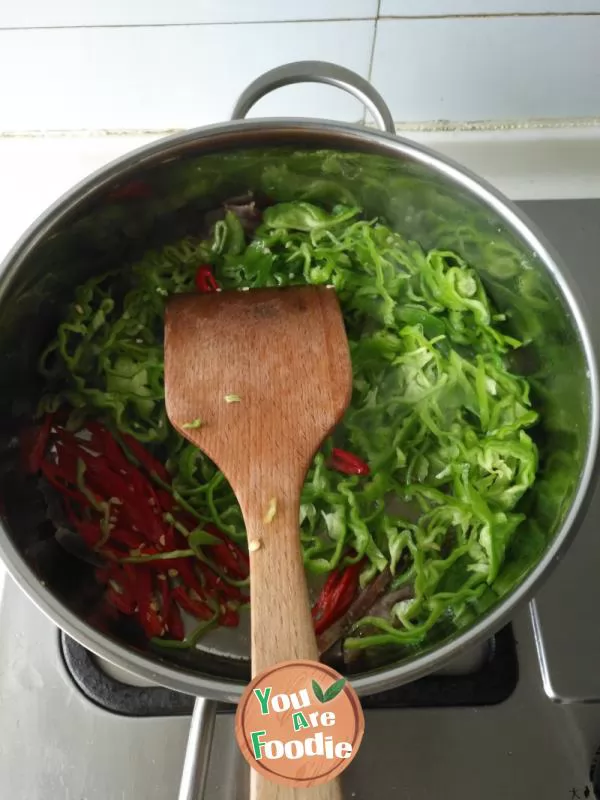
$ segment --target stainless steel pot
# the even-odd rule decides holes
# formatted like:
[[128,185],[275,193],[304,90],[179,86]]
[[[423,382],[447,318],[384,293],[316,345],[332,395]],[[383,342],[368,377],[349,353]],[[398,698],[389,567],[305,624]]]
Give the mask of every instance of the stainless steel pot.
[[[274,199],[353,200],[426,246],[441,244],[460,253],[477,269],[499,308],[509,308],[516,333],[531,340],[529,371],[533,371],[538,404],[544,419],[545,443],[540,475],[528,513],[547,534],[547,543],[535,566],[523,575],[509,559],[505,568],[520,580],[482,617],[429,648],[351,677],[358,694],[380,691],[414,679],[440,667],[447,659],[497,630],[538,585],[569,544],[589,499],[598,448],[598,379],[592,343],[566,269],[534,227],[507,199],[465,169],[418,145],[395,136],[391,114],[380,96],[364,79],[338,66],[317,62],[305,62],[283,66],[262,76],[242,94],[228,123],[187,131],[144,147],[99,170],[58,200],[23,236],[5,260],[0,278],[0,432],[2,439],[2,521],[0,554],[11,574],[32,600],[62,629],[93,652],[145,678],[183,692],[222,701],[237,701],[250,674],[243,646],[220,639],[205,649],[172,659],[151,653],[124,628],[103,634],[85,621],[93,598],[86,575],[56,543],[50,526],[41,522],[30,488],[15,465],[15,431],[29,418],[39,389],[36,367],[38,355],[73,287],[95,271],[130,261],[152,241],[175,239],[181,219],[251,188],[264,190]],[[303,81],[331,83],[359,97],[372,113],[381,131],[336,122],[301,119],[242,119],[259,97],[282,85]],[[115,187],[142,178],[152,181],[156,194],[129,207],[110,198]],[[196,722],[209,708],[198,704]]]

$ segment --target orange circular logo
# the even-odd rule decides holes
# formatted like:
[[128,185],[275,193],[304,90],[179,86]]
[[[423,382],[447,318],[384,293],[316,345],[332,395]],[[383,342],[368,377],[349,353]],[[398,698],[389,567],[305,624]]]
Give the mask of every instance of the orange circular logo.
[[271,781],[295,787],[308,787],[328,782],[340,774],[349,764],[356,754],[364,733],[364,716],[356,692],[340,674],[328,666],[312,661],[289,661],[275,665],[255,677],[245,690],[236,712],[236,737],[244,757],[251,767]]

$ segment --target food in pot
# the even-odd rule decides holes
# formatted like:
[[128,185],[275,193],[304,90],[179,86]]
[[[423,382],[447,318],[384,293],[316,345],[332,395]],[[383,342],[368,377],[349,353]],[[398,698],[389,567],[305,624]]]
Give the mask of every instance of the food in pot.
[[[509,334],[510,320],[496,311],[477,273],[453,251],[424,250],[377,219],[365,218],[360,208],[337,205],[329,209],[302,201],[259,206],[250,198],[237,198],[212,215],[209,231],[199,220],[197,233],[146,255],[130,268],[122,265],[77,287],[63,320],[39,361],[47,387],[39,405],[41,425],[27,447],[28,463],[62,497],[62,527],[77,533],[99,560],[96,572],[108,608],[138,620],[147,637],[160,647],[190,647],[213,625],[235,626],[249,600],[247,540],[240,509],[226,480],[212,462],[172,428],[165,414],[163,375],[163,317],[166,299],[173,293],[314,283],[334,285],[344,314],[353,365],[353,398],[343,421],[315,457],[304,486],[300,516],[300,538],[307,572],[324,576],[324,585],[312,611],[321,651],[343,638],[346,654],[377,646],[413,647],[432,641],[455,627],[467,624],[516,583],[530,564],[506,577],[500,573],[507,551],[527,536],[519,503],[536,478],[537,448],[527,430],[537,422],[527,380],[511,371],[509,355],[523,344]],[[185,614],[197,619],[196,630],[185,636]],[[245,403],[233,388],[223,402]],[[202,427],[201,398],[197,417],[188,425]]]

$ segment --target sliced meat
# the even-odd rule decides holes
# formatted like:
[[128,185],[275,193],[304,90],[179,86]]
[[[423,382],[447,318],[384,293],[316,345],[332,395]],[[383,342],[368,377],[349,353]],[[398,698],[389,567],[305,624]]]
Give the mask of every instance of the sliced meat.
[[[389,619],[393,606],[402,601],[410,599],[414,596],[414,589],[412,585],[408,584],[407,585],[385,595],[378,600],[363,616],[378,617],[385,619]],[[352,664],[363,655],[361,649],[348,649],[344,647],[342,650],[343,661],[345,665]],[[361,634],[365,636],[373,634],[378,632],[374,626],[367,626],[361,629]]]
[[343,638],[353,625],[360,619],[368,614],[370,610],[386,591],[392,579],[391,573],[388,568],[378,575],[357,597],[343,616],[316,638],[320,654],[326,653],[339,639]]
[[394,605],[402,601],[411,599],[414,595],[414,590],[412,585],[408,584],[400,588],[381,597],[371,608],[368,612],[368,616],[377,617],[388,618]]
[[260,223],[262,215],[258,208],[253,195],[249,194],[242,197],[232,198],[224,202],[224,208],[237,216],[244,229],[247,233],[253,233]]

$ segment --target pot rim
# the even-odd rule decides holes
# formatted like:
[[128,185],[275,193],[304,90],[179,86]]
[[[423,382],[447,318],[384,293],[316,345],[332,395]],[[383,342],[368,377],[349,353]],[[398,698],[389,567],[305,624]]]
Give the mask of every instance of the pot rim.
[[[560,560],[578,529],[588,507],[597,470],[600,414],[598,372],[593,345],[583,310],[584,304],[562,260],[535,225],[510,201],[492,186],[452,160],[408,139],[346,123],[298,118],[266,118],[232,121],[188,130],[155,141],[122,156],[92,173],[61,196],[27,229],[0,264],[0,305],[26,258],[59,223],[99,190],[141,167],[188,150],[198,154],[264,143],[265,138],[277,147],[300,139],[303,145],[319,143],[324,149],[351,145],[380,155],[407,157],[436,172],[468,192],[497,214],[513,232],[535,252],[559,288],[577,329],[587,368],[590,401],[589,428],[586,455],[574,499],[560,529],[531,573],[490,611],[470,627],[446,642],[422,652],[409,661],[351,678],[352,685],[360,695],[383,691],[419,678],[440,667],[459,653],[488,638],[508,621],[515,607],[529,598]],[[0,525],[0,556],[10,574],[36,606],[66,633],[95,654],[139,676],[177,691],[235,703],[244,689],[244,682],[204,675],[169,663],[151,659],[126,647],[91,627],[70,610],[42,584],[14,546],[4,526]]]

